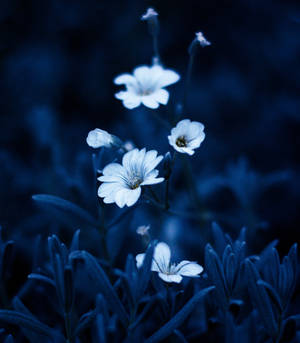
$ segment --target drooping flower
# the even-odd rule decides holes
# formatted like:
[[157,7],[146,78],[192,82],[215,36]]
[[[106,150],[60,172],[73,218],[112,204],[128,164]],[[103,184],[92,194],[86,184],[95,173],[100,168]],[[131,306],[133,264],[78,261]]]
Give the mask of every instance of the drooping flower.
[[142,225],[138,227],[136,231],[137,233],[138,234],[142,236],[148,235],[148,231],[150,230],[150,225]]
[[211,41],[210,43],[204,36],[202,32],[197,32],[196,34],[196,38],[199,43],[202,46],[200,47],[205,47],[211,45]]
[[172,128],[171,133],[168,137],[169,143],[175,150],[181,153],[186,153],[190,155],[194,155],[194,149],[198,148],[205,138],[204,127],[202,123],[196,121],[192,121],[188,119],[184,119],[177,123],[176,127]]
[[152,8],[148,8],[145,14],[143,16],[142,14],[141,20],[148,20],[154,17],[157,17],[158,15],[158,13]]
[[160,163],[164,156],[157,156],[157,151],[153,150],[146,152],[145,148],[141,150],[134,149],[124,154],[122,161],[122,165],[118,163],[111,163],[103,169],[103,175],[98,178],[99,181],[103,182],[98,189],[98,196],[104,199],[104,203],[116,203],[121,208],[125,206],[130,206],[134,205],[141,195],[141,186],[156,184],[164,181],[164,178],[160,177],[157,178],[159,172],[155,167]]
[[[165,242],[161,242],[156,245],[154,250],[153,259],[152,263],[151,270],[158,273],[159,277],[166,282],[171,282],[180,283],[183,276],[194,277],[198,277],[201,272],[203,271],[203,267],[196,263],[186,260],[181,261],[179,264],[171,263],[171,252],[169,247]],[[146,254],[138,254],[136,257],[136,264],[139,269],[142,265]]]
[[126,91],[121,91],[115,94],[115,98],[122,100],[125,107],[129,109],[135,108],[141,105],[141,103],[146,107],[154,109],[158,108],[160,104],[166,105],[169,98],[169,92],[163,88],[178,81],[180,77],[175,71],[163,68],[163,67],[157,64],[150,67],[146,66],[141,66],[134,69],[133,74],[122,74],[114,79],[114,83],[118,85],[124,84],[126,87]]
[[94,148],[107,147],[105,148],[117,147],[121,147],[122,143],[120,139],[117,137],[108,133],[107,131],[97,128],[88,133],[88,135],[86,139],[87,144],[91,147]]

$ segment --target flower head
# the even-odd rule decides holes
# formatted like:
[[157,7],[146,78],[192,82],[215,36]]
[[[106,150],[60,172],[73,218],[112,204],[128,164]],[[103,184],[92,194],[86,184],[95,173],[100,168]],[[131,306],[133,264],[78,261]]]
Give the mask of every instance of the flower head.
[[96,148],[104,147],[109,148],[116,147],[118,148],[122,146],[122,141],[117,137],[108,133],[107,131],[96,128],[88,133],[88,135],[86,139],[87,144],[91,147]]
[[98,190],[98,196],[104,199],[104,203],[116,203],[121,208],[125,206],[130,206],[134,205],[140,196],[141,192],[141,186],[156,184],[164,181],[164,178],[157,178],[158,174],[158,170],[154,168],[160,163],[163,158],[162,156],[157,156],[157,151],[153,150],[146,152],[146,149],[138,150],[139,149],[134,149],[124,154],[122,161],[122,165],[118,163],[111,163],[103,169],[103,175],[97,179],[102,182]]
[[158,16],[158,13],[152,8],[148,8],[145,14],[143,16],[142,14],[141,20],[148,20]]
[[[184,260],[179,263],[180,264],[171,263],[171,252],[169,247],[165,242],[160,242],[155,246],[151,270],[157,272],[158,272],[159,277],[166,282],[171,282],[180,283],[182,280],[182,276],[194,277],[198,277],[201,272],[203,271],[203,267],[195,262]],[[139,269],[142,265],[146,254],[137,254],[136,259],[137,266]]]
[[206,39],[203,34],[202,32],[197,32],[196,34],[196,38],[199,43],[200,43],[201,47],[205,47],[211,45],[211,43],[207,40]]
[[123,74],[114,79],[114,83],[118,85],[124,84],[126,87],[126,91],[121,91],[115,94],[115,98],[122,100],[125,107],[129,109],[135,108],[141,105],[141,103],[147,107],[154,109],[158,108],[160,104],[167,104],[169,97],[169,92],[163,88],[178,81],[180,77],[177,73],[171,70],[165,69],[161,66],[156,64],[150,67],[146,66],[141,66],[134,69],[133,74]]
[[113,139],[112,135],[107,132],[107,131],[96,128],[88,133],[88,135],[86,141],[89,146],[94,148],[105,147],[111,147],[111,146],[113,143]]
[[194,155],[194,149],[198,148],[204,139],[205,137],[204,129],[204,125],[200,122],[192,121],[188,119],[184,119],[177,123],[176,127],[172,128],[171,133],[168,137],[169,143],[175,150],[181,153],[186,153],[190,155]]
[[138,234],[142,236],[148,235],[148,231],[150,230],[150,225],[141,225],[143,226],[139,226],[136,231],[137,233]]

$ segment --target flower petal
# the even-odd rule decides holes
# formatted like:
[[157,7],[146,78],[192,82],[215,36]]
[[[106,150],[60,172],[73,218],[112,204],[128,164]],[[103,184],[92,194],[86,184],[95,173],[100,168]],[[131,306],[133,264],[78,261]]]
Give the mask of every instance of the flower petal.
[[176,267],[176,272],[181,275],[184,276],[195,277],[199,276],[199,274],[203,272],[203,267],[195,262],[188,261],[186,260],[182,260]]
[[163,182],[165,179],[162,177],[158,178],[146,178],[141,184],[141,186],[150,185],[157,184]]
[[112,136],[107,132],[98,128],[96,128],[88,133],[88,135],[86,139],[87,144],[91,147],[96,148],[102,147],[102,146],[106,147],[110,147],[112,143]]
[[117,205],[121,208],[123,208],[125,205],[130,206],[131,206],[136,203],[141,193],[141,188],[139,187],[133,190],[128,188],[123,188],[116,193],[115,197],[115,201]]
[[169,92],[167,90],[163,89],[157,89],[152,95],[155,100],[160,103],[164,105],[166,105],[168,102],[169,96]]
[[145,253],[140,254],[136,255],[136,262],[137,268],[140,268],[143,264],[144,259],[145,257]]
[[123,100],[123,104],[126,108],[131,109],[138,107],[141,103],[141,98],[134,93],[135,92],[127,91],[121,91],[117,93],[116,92],[115,97],[118,99]]
[[120,75],[114,79],[114,83],[118,85],[132,83],[136,83],[136,81],[134,77],[132,75],[128,74],[122,74]]
[[159,86],[161,87],[165,87],[175,83],[180,80],[180,75],[175,72],[176,71],[168,70],[163,70],[163,72],[159,80]]
[[155,109],[159,107],[159,103],[158,103],[152,93],[151,95],[143,96],[141,98],[142,103],[147,107],[153,109]]
[[156,262],[158,265],[160,270],[163,271],[168,270],[170,262],[171,254],[170,248],[169,247],[166,243],[162,242],[159,242],[156,246],[154,251],[154,255],[153,257]]
[[182,277],[180,275],[170,274],[165,274],[160,272],[159,274],[158,272],[159,277],[166,282],[172,283],[170,282],[180,283],[182,281]]

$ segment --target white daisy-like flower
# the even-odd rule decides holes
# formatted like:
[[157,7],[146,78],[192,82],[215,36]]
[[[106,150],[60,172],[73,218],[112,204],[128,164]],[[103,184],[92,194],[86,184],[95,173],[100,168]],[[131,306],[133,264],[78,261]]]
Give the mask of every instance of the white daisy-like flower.
[[158,108],[160,104],[166,105],[169,98],[169,92],[163,88],[178,81],[180,77],[175,71],[163,68],[163,67],[157,64],[150,67],[146,66],[141,66],[134,69],[133,74],[122,74],[114,79],[114,83],[118,85],[124,84],[126,87],[126,91],[121,91],[115,94],[115,98],[122,100],[124,106],[129,109],[136,108],[142,104],[149,108],[154,109]]
[[135,204],[141,195],[141,186],[156,184],[165,181],[162,177],[157,178],[159,172],[155,167],[160,163],[164,156],[157,156],[157,151],[153,150],[146,152],[145,148],[141,150],[134,149],[124,154],[122,161],[122,165],[118,163],[111,163],[103,169],[103,175],[98,178],[99,181],[103,182],[98,189],[98,196],[104,199],[104,203],[116,203],[121,208],[125,206],[131,206]]
[[[196,263],[186,260],[181,261],[179,264],[171,263],[171,252],[169,247],[165,242],[161,242],[156,245],[154,250],[153,259],[152,263],[151,270],[158,273],[159,277],[166,282],[171,282],[180,283],[182,280],[182,276],[194,277],[198,277],[201,272],[203,271],[203,267]],[[136,257],[136,264],[139,269],[142,265],[146,254],[138,254]]]
[[211,41],[210,43],[204,36],[202,32],[197,32],[196,34],[196,38],[199,43],[200,43],[201,47],[205,47],[211,45]]
[[194,155],[194,149],[198,148],[205,138],[204,127],[202,123],[196,121],[192,121],[188,119],[184,119],[177,123],[176,127],[172,128],[171,133],[168,137],[169,143],[175,150],[181,153],[186,153],[190,155]]

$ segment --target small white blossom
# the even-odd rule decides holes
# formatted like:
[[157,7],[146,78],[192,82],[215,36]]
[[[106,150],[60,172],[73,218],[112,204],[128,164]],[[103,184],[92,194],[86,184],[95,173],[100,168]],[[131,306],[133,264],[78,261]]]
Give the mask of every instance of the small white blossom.
[[203,34],[202,32],[197,32],[196,34],[196,38],[199,43],[200,43],[201,47],[205,47],[211,45],[211,43],[207,40],[206,39]]
[[[171,263],[171,252],[169,247],[165,242],[160,242],[155,246],[151,270],[157,272],[158,272],[159,277],[166,282],[171,282],[180,283],[182,280],[182,276],[194,277],[198,277],[199,275],[203,271],[203,267],[195,262],[184,260],[179,263],[180,264]],[[142,265],[146,254],[138,254],[136,257],[136,264],[139,269]]]
[[148,8],[146,13],[143,16],[142,14],[141,20],[147,20],[152,18],[158,16],[158,13],[152,8]]
[[178,81],[180,77],[177,73],[171,70],[162,68],[160,65],[154,65],[150,67],[146,66],[141,66],[134,69],[133,74],[122,74],[114,79],[114,83],[118,85],[124,84],[126,87],[126,91],[121,91],[115,94],[115,98],[122,100],[125,107],[131,109],[138,107],[142,104],[147,107],[154,109],[158,108],[160,104],[166,105],[169,98],[169,92],[163,88]]
[[194,149],[198,148],[203,141],[205,137],[204,129],[204,125],[201,123],[196,121],[192,121],[188,119],[184,119],[177,123],[176,127],[172,128],[171,133],[168,137],[169,143],[175,150],[181,153],[186,153],[190,155],[194,155]]
[[87,144],[91,147],[95,148],[104,147],[111,147],[113,144],[113,136],[106,131],[96,128],[88,133],[88,135],[86,139]]
[[164,177],[157,178],[159,172],[155,167],[160,163],[164,156],[157,156],[157,151],[153,150],[146,152],[146,149],[138,150],[139,149],[134,149],[124,154],[122,161],[122,165],[118,163],[111,163],[103,169],[103,175],[98,178],[99,181],[103,182],[98,189],[98,196],[104,199],[104,203],[116,203],[121,208],[125,206],[131,206],[135,204],[141,195],[141,186],[156,184],[164,181]]
[[136,231],[137,233],[138,234],[142,236],[148,235],[148,231],[150,230],[150,225],[141,225],[143,226],[139,226]]

